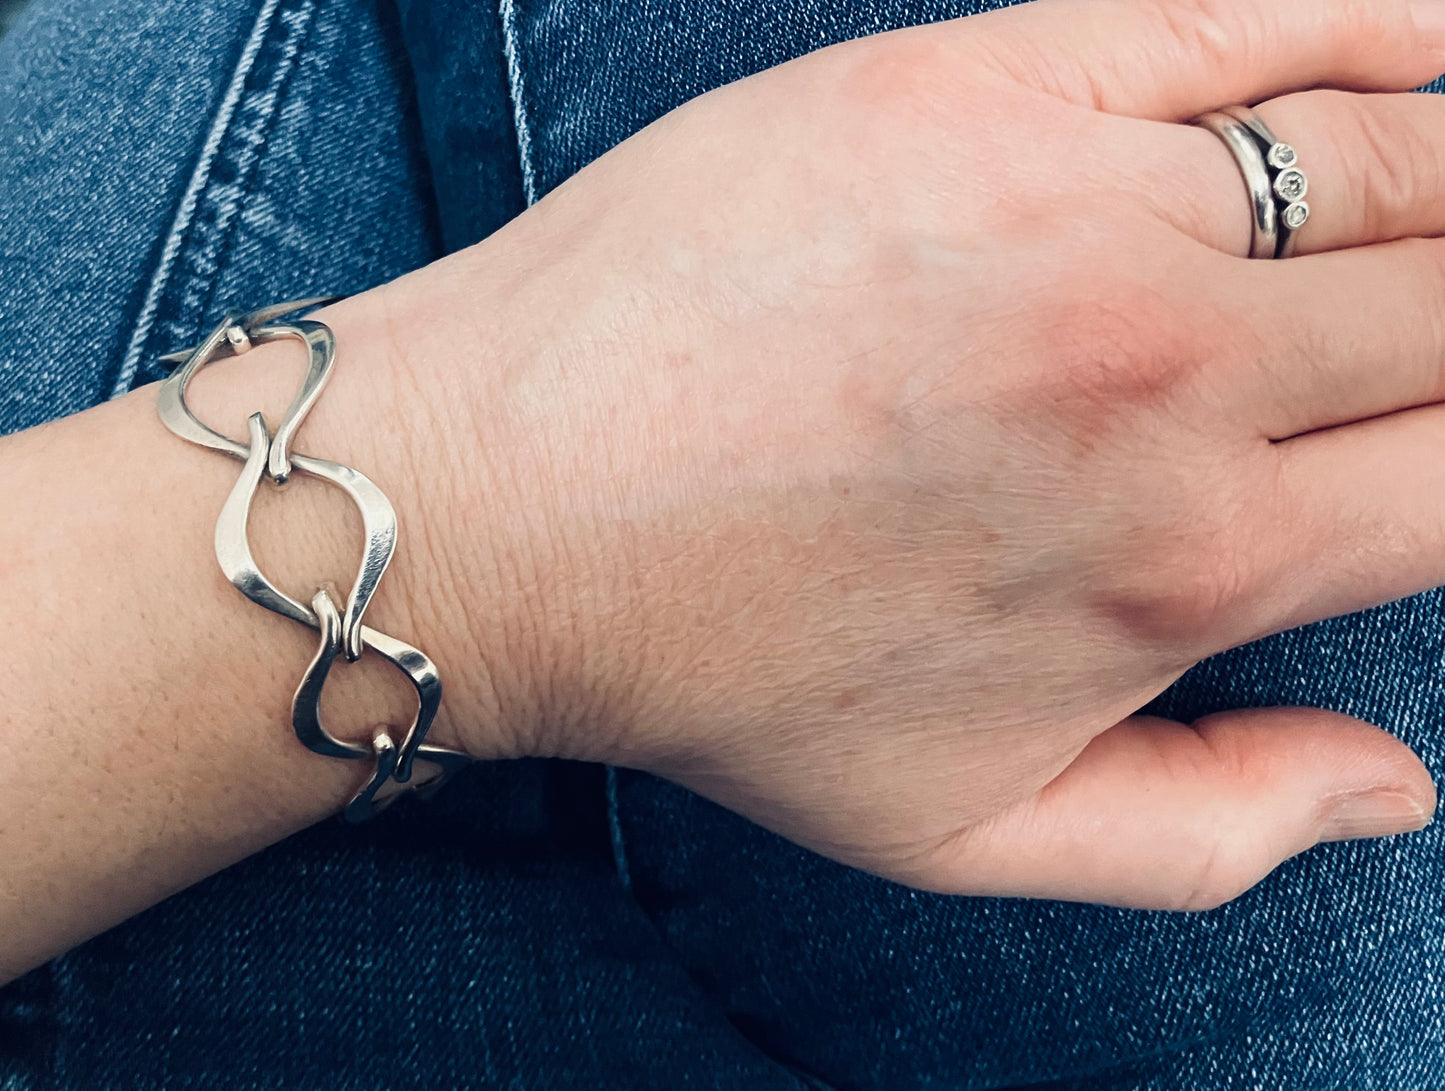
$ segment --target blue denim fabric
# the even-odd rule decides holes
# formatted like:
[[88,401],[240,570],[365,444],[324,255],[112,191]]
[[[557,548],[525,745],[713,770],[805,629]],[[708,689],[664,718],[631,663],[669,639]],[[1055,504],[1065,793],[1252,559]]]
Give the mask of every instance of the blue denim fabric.
[[478,241],[525,206],[500,21],[491,11],[459,12],[457,3],[398,0],[406,44],[412,64],[420,107],[420,121],[432,170],[446,250],[454,251]]
[[[0,991],[0,1087],[1260,1087],[1445,1086],[1445,872],[1441,832],[1312,850],[1229,908],[1189,917],[1049,903],[945,898],[912,892],[817,858],[684,791],[640,774],[549,761],[470,769],[428,806],[406,801],[364,828],[329,821],[207,880]],[[151,377],[154,356],[192,338],[223,305],[363,288],[482,236],[645,122],[704,90],[836,40],[994,5],[884,0],[499,1],[241,0],[38,0],[0,50],[0,431],[77,410]],[[1440,774],[1441,598],[1436,592],[1275,637],[1206,661],[1149,707],[1181,719],[1240,704],[1313,703],[1373,719],[1404,736]]]
[[[740,1035],[694,985],[615,876],[599,768],[529,761],[469,770],[432,804],[403,803],[363,828],[332,820],[224,872],[0,990],[0,1088],[116,1088],[568,1086],[803,1086]],[[399,17],[388,4],[276,0],[38,0],[0,46],[0,430],[11,431],[87,406],[151,377],[155,354],[191,341],[218,309],[325,291],[356,292],[440,256],[439,220]],[[507,162],[471,173],[464,229],[483,235],[521,207],[514,143]],[[514,182],[480,190],[474,180],[507,177]]]

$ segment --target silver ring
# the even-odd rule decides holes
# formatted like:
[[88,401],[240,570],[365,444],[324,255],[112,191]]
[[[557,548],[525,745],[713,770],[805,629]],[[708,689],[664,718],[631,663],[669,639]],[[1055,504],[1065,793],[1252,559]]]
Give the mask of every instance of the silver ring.
[[1249,106],[1233,105],[1203,115],[1190,122],[1212,131],[1231,151],[1245,181],[1251,206],[1253,227],[1250,257],[1278,260],[1292,256],[1297,249],[1299,232],[1310,218],[1310,207],[1305,198],[1308,193],[1308,179],[1298,165],[1298,154],[1291,145],[1279,141],[1261,118]]

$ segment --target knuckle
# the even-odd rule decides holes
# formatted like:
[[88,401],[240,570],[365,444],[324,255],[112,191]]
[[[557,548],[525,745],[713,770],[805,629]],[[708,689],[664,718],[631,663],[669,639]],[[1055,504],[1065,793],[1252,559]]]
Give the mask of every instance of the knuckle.
[[1035,326],[1036,369],[1009,396],[1018,398],[1018,411],[1046,424],[1049,445],[1065,448],[1076,467],[1096,459],[1128,459],[1130,485],[1113,496],[1118,560],[1097,576],[1091,604],[1100,616],[1138,643],[1183,652],[1214,644],[1224,629],[1238,623],[1266,573],[1258,536],[1240,532],[1258,506],[1258,474],[1233,461],[1221,462],[1217,444],[1199,444],[1195,435],[1209,425],[1209,367],[1218,337],[1209,307],[1179,303],[1152,278],[1131,280],[1132,274],[1102,274],[1096,269],[1087,276],[1066,277],[1038,313],[1048,316]]
[[1117,82],[1117,72],[1110,72],[1110,58],[1097,58],[1094,63],[1069,63],[1037,39],[1027,35],[1015,33],[1011,35],[994,35],[978,43],[977,51],[982,61],[1019,85],[1036,89],[1061,100],[1082,104],[1097,111],[1106,112],[1112,103],[1112,88]]
[[1170,551],[1176,558],[1173,564],[1154,562],[1142,579],[1135,577],[1133,584],[1111,588],[1103,611],[1135,639],[1158,645],[1191,645],[1208,638],[1248,595],[1255,582],[1249,565],[1240,550],[1218,545],[1202,550],[1180,545]]
[[1433,293],[1431,301],[1439,306],[1432,309],[1437,313],[1445,313],[1445,239],[1435,238],[1407,238],[1394,241],[1389,246],[1416,283],[1423,284]]
[[[1193,843],[1181,846],[1181,865],[1170,908],[1191,913],[1213,909],[1242,895],[1266,872],[1270,849],[1267,836],[1262,836],[1256,824],[1234,813],[1222,820],[1196,822],[1191,828]],[[1175,776],[1227,784],[1242,784],[1258,779],[1248,734],[1238,729],[1238,723],[1227,714],[1222,717],[1206,716],[1191,726],[1199,745],[1185,750],[1187,767],[1175,769]]]
[[1377,240],[1390,237],[1398,230],[1401,214],[1415,205],[1424,195],[1438,193],[1443,178],[1439,148],[1413,119],[1410,112],[1398,109],[1391,96],[1368,96],[1337,92],[1321,92],[1327,116],[1333,117],[1338,128],[1334,144],[1341,149],[1358,149],[1361,154],[1350,158],[1363,165],[1349,172],[1346,186],[1356,191],[1347,195],[1353,206],[1363,211],[1366,237]]
[[[1445,345],[1445,238],[1405,238],[1387,244],[1395,251],[1391,258],[1397,258],[1410,283],[1418,287],[1423,305],[1414,309],[1416,324],[1407,332],[1416,345],[1437,346]],[[1427,400],[1434,400],[1445,387],[1445,357],[1430,353],[1435,369],[1425,377]]]
[[1253,885],[1233,857],[1218,840],[1211,839],[1208,843],[1200,846],[1187,870],[1176,896],[1169,900],[1167,908],[1179,912],[1202,912],[1215,909],[1238,897]]
[[1439,346],[1445,345],[1445,238],[1404,238],[1387,243],[1390,262],[1400,270],[1402,282],[1408,284],[1412,297],[1409,310],[1413,317],[1412,322],[1372,333],[1377,342],[1383,338],[1404,360],[1420,360],[1419,370],[1411,375],[1416,385],[1407,390],[1402,386],[1400,393],[1417,405],[1438,401],[1445,392],[1445,355],[1438,351]]
[[[1183,458],[1157,486],[1159,499],[1141,501],[1151,508],[1174,502],[1177,515],[1152,529],[1135,529],[1117,564],[1111,566],[1089,604],[1095,612],[1136,643],[1186,652],[1191,661],[1217,645],[1221,635],[1253,617],[1264,591],[1261,561],[1243,532],[1242,499],[1229,504],[1218,498],[1200,498],[1180,506],[1177,496],[1192,489],[1198,498],[1199,479],[1209,473]],[[1215,494],[1229,495],[1216,487]]]
[[1034,392],[1046,404],[1072,406],[1092,419],[1112,417],[1144,407],[1157,406],[1178,396],[1203,363],[1199,345],[1209,343],[1200,337],[1193,314],[1155,283],[1092,269],[1069,270],[1072,275],[1059,276],[1052,298],[1036,312],[1043,316],[1036,330],[1040,367]]
[[[1181,55],[1194,59],[1202,58],[1212,71],[1227,70],[1248,61],[1248,55],[1270,45],[1266,27],[1259,21],[1263,13],[1259,6],[1222,3],[1218,0],[1155,0],[1152,10],[1167,39],[1175,43]],[[1257,25],[1245,23],[1254,19]]]
[[949,91],[962,76],[955,57],[951,57],[943,39],[915,28],[849,41],[815,56],[838,63],[829,68],[849,119],[865,120],[876,117],[896,121],[900,114],[917,113],[938,117],[955,98]]

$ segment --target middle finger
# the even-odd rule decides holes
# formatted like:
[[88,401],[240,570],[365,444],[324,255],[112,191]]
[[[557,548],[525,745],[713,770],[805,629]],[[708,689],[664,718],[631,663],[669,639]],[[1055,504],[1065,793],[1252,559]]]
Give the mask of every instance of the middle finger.
[[1218,403],[1228,406],[1241,427],[1273,441],[1445,400],[1445,239],[1403,239],[1378,245],[1278,261],[1233,261],[1224,258],[1213,295],[1233,327],[1224,363],[1207,376],[1219,385]]

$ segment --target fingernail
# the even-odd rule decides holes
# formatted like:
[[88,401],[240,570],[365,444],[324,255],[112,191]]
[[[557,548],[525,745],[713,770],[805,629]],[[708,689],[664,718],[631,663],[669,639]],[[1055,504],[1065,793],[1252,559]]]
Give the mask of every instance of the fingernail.
[[1430,824],[1433,816],[1416,798],[1403,792],[1391,789],[1378,789],[1340,797],[1335,801],[1327,816],[1319,837],[1320,842],[1379,837],[1418,830]]
[[1423,46],[1431,51],[1438,57],[1445,61],[1445,0],[1417,0],[1411,6],[1412,16]]

